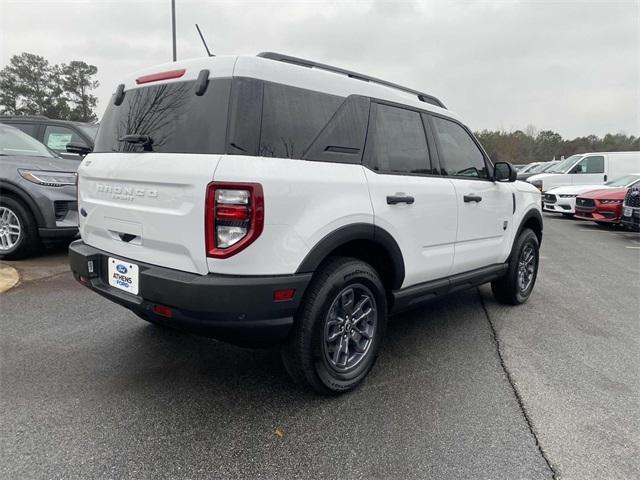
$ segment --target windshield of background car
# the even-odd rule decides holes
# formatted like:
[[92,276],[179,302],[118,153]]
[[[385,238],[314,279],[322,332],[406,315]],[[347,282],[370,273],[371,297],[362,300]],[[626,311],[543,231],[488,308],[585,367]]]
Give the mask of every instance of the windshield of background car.
[[199,97],[195,92],[195,81],[165,83],[127,90],[120,105],[115,105],[113,96],[101,121],[95,143],[94,152],[142,152],[145,148],[143,144],[119,141],[127,135],[147,136],[151,138],[151,151],[163,153],[198,153],[202,154],[223,153],[225,148],[228,102],[231,79],[211,79],[205,93]]
[[0,125],[0,155],[23,156],[34,156],[52,158],[57,158],[47,147],[30,136],[17,129],[4,125]]
[[617,187],[621,187],[630,186],[630,184],[640,179],[640,175],[625,175],[625,176],[617,178],[605,183],[606,186]]
[[551,162],[550,164],[545,166],[545,168],[541,171],[543,172],[547,172],[553,168],[559,162]]
[[549,166],[549,164],[545,162],[545,163],[540,164],[531,169],[528,173],[540,173],[546,170]]
[[98,130],[98,125],[83,125],[77,124],[79,125],[76,125],[82,132],[88,136],[93,140],[95,140]]
[[579,159],[583,157],[583,155],[573,155],[561,161],[556,165],[547,171],[547,173],[566,173],[569,168]]

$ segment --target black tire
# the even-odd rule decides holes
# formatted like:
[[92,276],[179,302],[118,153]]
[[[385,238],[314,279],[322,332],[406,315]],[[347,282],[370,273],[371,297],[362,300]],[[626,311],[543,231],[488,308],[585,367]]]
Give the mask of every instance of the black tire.
[[[535,285],[539,263],[539,242],[535,233],[531,229],[525,228],[516,240],[511,258],[509,262],[509,267],[505,275],[491,284],[494,297],[501,303],[512,305],[518,305],[527,301]],[[523,287],[520,269],[523,261],[529,260],[527,251],[533,253],[533,261],[530,280]],[[525,278],[528,278],[529,270],[527,269]],[[527,258],[523,258],[526,254]]]
[[[37,250],[39,243],[39,236],[36,221],[28,208],[18,200],[10,196],[2,195],[0,198],[0,207],[9,211],[18,219],[20,230],[18,238],[12,246],[6,249],[0,249],[0,259],[7,260],[16,260],[24,258],[32,254]],[[2,227],[2,222],[0,218],[0,230]]]
[[[281,351],[284,365],[289,374],[296,382],[323,394],[338,394],[355,388],[367,375],[375,363],[386,331],[387,311],[385,290],[378,274],[370,265],[355,258],[336,257],[331,259],[318,269],[306,291],[303,301],[298,310],[290,337]],[[333,342],[328,338],[337,335],[339,346],[332,351]],[[347,319],[340,323],[336,312]],[[362,316],[352,308],[359,305]],[[362,323],[354,320],[356,316],[363,318]],[[349,313],[349,297],[351,300],[351,313]],[[363,317],[365,310],[370,312],[368,316]]]

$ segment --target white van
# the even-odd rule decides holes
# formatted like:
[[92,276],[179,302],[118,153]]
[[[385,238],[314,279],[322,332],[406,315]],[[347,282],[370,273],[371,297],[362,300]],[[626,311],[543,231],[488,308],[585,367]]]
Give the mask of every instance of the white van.
[[640,152],[603,152],[576,154],[560,162],[549,171],[529,177],[527,181],[537,187],[540,191],[545,192],[554,187],[570,185],[601,185],[609,180],[640,171]]

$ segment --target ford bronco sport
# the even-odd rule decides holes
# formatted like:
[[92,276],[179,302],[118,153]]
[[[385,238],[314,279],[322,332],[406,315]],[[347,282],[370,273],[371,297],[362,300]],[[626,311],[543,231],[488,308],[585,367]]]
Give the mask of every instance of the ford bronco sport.
[[97,293],[129,309],[147,321],[245,345],[280,344],[285,367],[294,379],[322,393],[342,392],[357,386],[371,370],[383,340],[388,316],[442,295],[490,282],[496,299],[512,305],[527,301],[536,281],[542,232],[540,193],[533,185],[515,181],[516,172],[508,163],[493,163],[465,125],[434,96],[360,74],[276,53],[262,53],[255,57],[218,57],[171,63],[137,73],[118,86],[102,119],[94,150],[79,167],[80,230],[82,239],[70,245],[70,263],[76,279]]

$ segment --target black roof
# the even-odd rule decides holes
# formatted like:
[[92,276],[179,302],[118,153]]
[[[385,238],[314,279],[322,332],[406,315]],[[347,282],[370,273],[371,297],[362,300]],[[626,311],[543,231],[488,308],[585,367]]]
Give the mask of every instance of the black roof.
[[312,61],[273,52],[261,52],[256,56],[260,57],[311,68],[316,68],[346,75],[348,77],[389,87],[416,95],[420,101],[428,103],[446,109],[445,105],[437,97],[406,87],[373,77],[336,67]]

